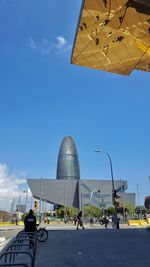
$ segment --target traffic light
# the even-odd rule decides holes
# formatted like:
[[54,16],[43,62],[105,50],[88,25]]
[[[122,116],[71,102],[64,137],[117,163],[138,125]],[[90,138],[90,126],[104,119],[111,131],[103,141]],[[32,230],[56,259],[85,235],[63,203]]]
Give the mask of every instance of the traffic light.
[[117,195],[117,191],[115,190],[113,190],[113,194],[112,194],[114,199],[120,198],[121,197]]
[[120,206],[119,202],[116,200],[121,197],[117,195],[117,191],[115,190],[113,190],[112,195],[112,200],[113,204],[116,208]]
[[36,200],[34,203],[34,208],[37,209],[38,207],[38,202]]
[[113,205],[117,208],[121,207],[120,206],[120,203],[114,198],[113,199]]

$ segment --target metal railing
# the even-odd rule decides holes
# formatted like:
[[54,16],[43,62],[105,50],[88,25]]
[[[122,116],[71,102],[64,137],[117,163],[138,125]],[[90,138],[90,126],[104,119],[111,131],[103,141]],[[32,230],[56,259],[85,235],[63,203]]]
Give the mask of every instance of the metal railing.
[[[36,248],[37,244],[37,240],[36,233],[30,232],[20,231],[22,232],[19,232],[15,239],[11,244],[12,245],[7,246],[5,251],[0,256],[0,267],[4,266],[13,266],[30,267],[34,267],[35,261]],[[25,255],[25,257],[21,257],[24,255]]]

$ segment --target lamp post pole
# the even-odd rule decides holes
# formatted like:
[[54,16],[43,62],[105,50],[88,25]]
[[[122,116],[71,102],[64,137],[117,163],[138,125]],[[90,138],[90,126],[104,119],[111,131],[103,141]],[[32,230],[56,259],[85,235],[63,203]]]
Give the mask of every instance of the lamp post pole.
[[94,189],[91,191],[90,198],[90,212],[92,218],[92,198],[94,193],[96,189]]
[[66,180],[64,180],[64,223],[66,223],[66,216],[67,218],[66,214],[67,216],[66,211]]
[[[140,197],[138,183],[137,185],[137,193],[138,203],[140,211],[140,219],[142,219],[142,210],[140,202]],[[138,214],[138,216],[139,216],[139,215]]]
[[41,214],[42,206],[42,197],[43,183],[43,179],[41,176],[40,183],[40,196],[39,209],[39,221],[40,225],[42,221],[42,212]]
[[81,187],[80,196],[80,211],[82,211],[82,217],[83,215],[83,201],[82,196],[83,198],[83,191],[82,193],[83,188],[82,187],[82,183],[80,182]]
[[[91,218],[92,216],[92,200],[94,192],[96,192],[97,189],[96,188],[92,190],[90,196],[90,208]],[[100,190],[98,190],[97,193],[100,193]]]
[[18,207],[19,206],[18,210],[20,213],[20,209],[21,197],[21,193],[19,196],[18,205],[19,203]]
[[102,187],[99,191],[101,194],[101,201],[100,206],[102,211],[102,215],[104,215],[104,201]]
[[27,208],[28,200],[28,188],[22,192],[26,194],[25,205],[25,212],[27,212]]
[[94,151],[98,153],[102,153],[106,154],[109,160],[110,166],[111,177],[112,185],[112,200],[115,210],[115,214],[116,212],[115,198],[115,194],[114,179],[113,173],[112,160],[110,154],[108,152],[97,150]]
[[26,213],[28,210],[28,206],[27,208],[28,202],[28,187],[26,190]]

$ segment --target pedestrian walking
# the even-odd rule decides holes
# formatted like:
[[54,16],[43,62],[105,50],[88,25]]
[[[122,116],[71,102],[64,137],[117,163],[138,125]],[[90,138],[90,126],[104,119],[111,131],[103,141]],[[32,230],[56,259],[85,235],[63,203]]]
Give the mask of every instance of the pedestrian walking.
[[77,222],[77,215],[74,215],[73,218],[74,225],[76,226]]
[[105,227],[106,228],[108,228],[109,219],[108,218],[105,214],[103,218],[103,219]]
[[81,229],[84,229],[82,218],[82,212],[81,210],[78,214],[77,221],[77,230],[79,230],[79,226],[83,228]]
[[94,220],[91,216],[90,221],[90,226],[94,226]]
[[120,220],[115,213],[114,215],[113,213],[112,218],[112,225],[113,229],[119,229],[119,220]]
[[119,222],[120,224],[120,218],[117,217],[117,224],[116,229],[119,229],[120,227]]
[[18,218],[16,218],[15,221],[16,225],[18,225]]

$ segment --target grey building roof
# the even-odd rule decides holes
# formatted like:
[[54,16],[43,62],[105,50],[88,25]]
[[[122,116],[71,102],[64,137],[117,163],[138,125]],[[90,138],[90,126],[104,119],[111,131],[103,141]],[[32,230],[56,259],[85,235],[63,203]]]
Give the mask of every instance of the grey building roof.
[[[112,180],[73,180],[41,179],[28,179],[27,181],[32,193],[34,197],[38,199],[45,200],[50,203],[55,203],[64,206],[81,208],[81,205],[90,205],[92,200],[92,204],[98,206],[106,206],[104,207],[112,206]],[[127,181],[114,180],[115,189],[117,190],[117,194],[121,196],[122,191],[124,193],[127,188]]]

